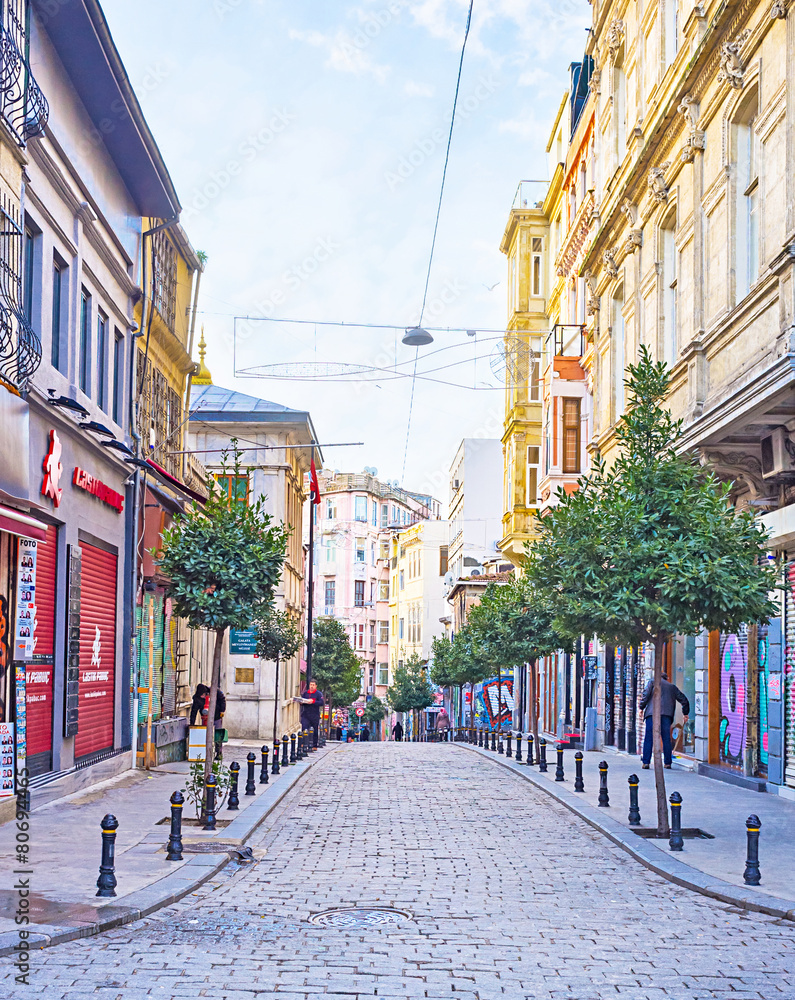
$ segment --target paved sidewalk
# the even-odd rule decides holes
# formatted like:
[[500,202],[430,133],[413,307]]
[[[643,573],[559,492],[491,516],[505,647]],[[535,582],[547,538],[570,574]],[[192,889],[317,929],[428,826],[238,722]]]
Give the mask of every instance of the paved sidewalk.
[[[136,919],[191,892],[227,864],[234,847],[243,845],[268,813],[304,773],[329,752],[330,747],[316,751],[306,760],[282,769],[278,777],[269,773],[269,783],[260,785],[260,743],[235,740],[225,746],[225,763],[240,762],[239,811],[229,811],[226,801],[218,814],[218,830],[205,832],[196,822],[195,806],[185,798],[183,826],[183,861],[166,861],[166,845],[170,829],[170,795],[184,789],[189,770],[188,762],[165,764],[151,771],[133,770],[37,807],[34,790],[30,820],[31,894],[29,898],[32,938],[50,944],[93,933]],[[0,868],[5,873],[0,888],[0,955],[19,939],[14,919],[18,899],[13,871],[18,867],[15,851],[16,823],[10,822],[0,828]],[[116,845],[116,898],[97,898],[96,883],[101,854],[101,819],[110,812],[119,820]],[[256,795],[245,795],[248,751],[257,752]]]
[[[564,750],[564,782],[555,782],[556,756],[553,743],[547,746],[548,773],[526,765],[526,741],[522,741],[523,762],[463,743],[452,744],[506,764],[551,794],[618,843],[619,839],[645,864],[649,859],[660,874],[701,891],[713,888],[708,894],[729,900],[732,886],[737,888],[732,902],[752,909],[754,899],[765,912],[780,911],[795,920],[795,869],[792,864],[792,832],[795,827],[795,802],[781,796],[748,790],[700,775],[674,762],[672,769],[665,771],[666,797],[676,790],[682,795],[682,827],[700,829],[711,835],[711,839],[685,839],[683,852],[670,852],[667,840],[648,839],[633,833],[628,821],[629,796],[628,777],[635,772],[639,778],[639,802],[642,828],[656,828],[656,796],[653,769],[641,770],[641,758],[608,750],[585,752],[583,761],[584,793],[574,793],[575,763],[573,750]],[[742,882],[746,855],[746,818],[753,813],[761,819],[760,856],[762,883],[757,889]],[[609,808],[598,808],[599,775],[598,766],[603,758],[608,764]]]

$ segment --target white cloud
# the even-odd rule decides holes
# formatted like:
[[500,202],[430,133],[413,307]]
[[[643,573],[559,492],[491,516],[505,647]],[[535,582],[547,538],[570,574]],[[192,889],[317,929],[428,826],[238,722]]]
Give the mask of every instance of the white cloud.
[[432,97],[434,94],[434,89],[427,85],[410,80],[404,84],[403,92],[408,96],[413,97]]
[[325,50],[329,54],[324,66],[336,71],[361,76],[371,75],[380,83],[384,83],[390,72],[390,67],[376,63],[365,49],[368,43],[367,37],[356,33],[352,34],[341,29],[332,34],[324,34],[318,31],[303,31],[292,29],[288,32],[290,39],[304,42],[311,46]]

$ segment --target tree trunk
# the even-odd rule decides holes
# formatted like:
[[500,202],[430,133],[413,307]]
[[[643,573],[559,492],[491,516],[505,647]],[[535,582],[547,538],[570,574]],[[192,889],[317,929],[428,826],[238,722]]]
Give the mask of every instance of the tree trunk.
[[654,642],[654,668],[653,707],[653,756],[657,803],[657,836],[664,838],[670,835],[668,807],[663,766],[661,740],[661,683],[666,639],[666,635],[656,635]]
[[277,651],[275,662],[276,667],[275,672],[274,710],[273,735],[274,742],[277,738],[278,715],[279,697],[279,684],[280,662],[279,652]]
[[537,705],[536,686],[536,660],[532,659],[529,663],[529,719],[534,742],[536,756],[538,753],[539,743]]
[[[208,778],[212,772],[214,753],[215,711],[220,680],[220,669],[223,641],[225,629],[215,629],[215,642],[210,687],[206,734],[204,775],[205,787]],[[203,800],[202,815],[204,815],[204,797]]]
[[469,722],[470,728],[474,727],[474,682],[470,681],[470,703]]

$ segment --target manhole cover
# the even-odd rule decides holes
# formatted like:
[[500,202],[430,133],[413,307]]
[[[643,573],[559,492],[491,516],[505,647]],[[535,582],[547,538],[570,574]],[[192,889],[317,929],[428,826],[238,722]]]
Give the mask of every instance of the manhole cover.
[[390,908],[368,907],[351,907],[349,908],[336,908],[313,915],[309,919],[311,923],[341,928],[378,927],[388,926],[411,920],[411,913]]

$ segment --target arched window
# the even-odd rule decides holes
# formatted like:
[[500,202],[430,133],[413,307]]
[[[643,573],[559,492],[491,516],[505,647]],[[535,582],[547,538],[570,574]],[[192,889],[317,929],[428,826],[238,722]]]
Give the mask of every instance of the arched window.
[[660,230],[660,256],[662,264],[662,357],[666,364],[673,366],[676,362],[679,348],[678,339],[678,253],[675,241],[675,215],[671,214],[663,224]]
[[760,225],[761,199],[760,183],[762,152],[762,146],[756,131],[756,120],[758,109],[758,94],[754,89],[740,108],[733,126],[733,160],[732,169],[734,184],[735,208],[735,301],[739,302],[748,292],[759,276],[761,226]]

